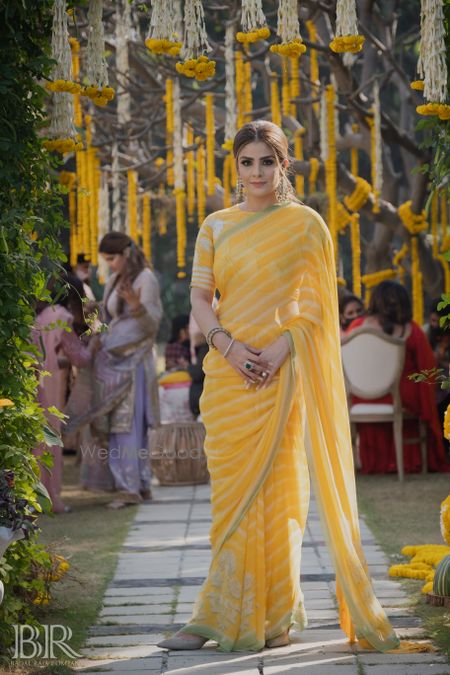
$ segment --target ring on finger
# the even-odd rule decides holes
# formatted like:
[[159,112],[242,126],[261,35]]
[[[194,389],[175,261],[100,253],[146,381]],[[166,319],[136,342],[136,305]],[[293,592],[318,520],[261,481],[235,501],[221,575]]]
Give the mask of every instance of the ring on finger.
[[261,377],[265,379],[266,377],[267,379],[268,373],[266,371],[262,371],[261,373]]
[[245,369],[251,371],[253,370],[253,364],[248,359],[246,362],[245,360],[244,367]]

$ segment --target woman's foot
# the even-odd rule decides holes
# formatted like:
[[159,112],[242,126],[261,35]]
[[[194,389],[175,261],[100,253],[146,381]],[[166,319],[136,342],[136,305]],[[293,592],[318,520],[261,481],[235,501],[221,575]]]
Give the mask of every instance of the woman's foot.
[[276,637],[266,640],[265,647],[270,649],[280,647],[286,646],[290,644],[289,634],[289,630],[287,630]]
[[179,631],[171,637],[164,640],[158,643],[157,646],[164,649],[173,650],[194,650],[201,649],[208,639],[201,636],[194,635]]

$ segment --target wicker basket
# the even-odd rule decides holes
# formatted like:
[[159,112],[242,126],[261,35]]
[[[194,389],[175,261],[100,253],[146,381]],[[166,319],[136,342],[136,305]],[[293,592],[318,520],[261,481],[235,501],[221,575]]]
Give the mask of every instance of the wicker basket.
[[432,593],[428,593],[426,596],[426,602],[431,605],[436,606],[440,606],[450,608],[450,596],[442,596],[436,595]]
[[158,429],[151,430],[149,441],[152,471],[162,485],[188,485],[209,483],[209,476],[204,448],[205,430],[203,423],[197,422],[178,422],[161,425]]

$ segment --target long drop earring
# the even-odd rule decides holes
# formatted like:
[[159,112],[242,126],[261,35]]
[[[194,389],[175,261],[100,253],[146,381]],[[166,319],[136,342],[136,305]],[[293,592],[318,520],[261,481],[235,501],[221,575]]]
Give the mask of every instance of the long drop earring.
[[236,186],[236,190],[235,195],[236,203],[241,203],[244,199],[244,187],[241,179],[239,176],[237,182]]

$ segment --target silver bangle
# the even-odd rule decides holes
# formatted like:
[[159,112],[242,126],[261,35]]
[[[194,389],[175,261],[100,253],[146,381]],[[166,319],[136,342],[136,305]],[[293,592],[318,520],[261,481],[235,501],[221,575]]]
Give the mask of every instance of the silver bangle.
[[232,347],[235,341],[235,338],[231,338],[230,342],[225,351],[223,355],[224,358],[226,358]]

